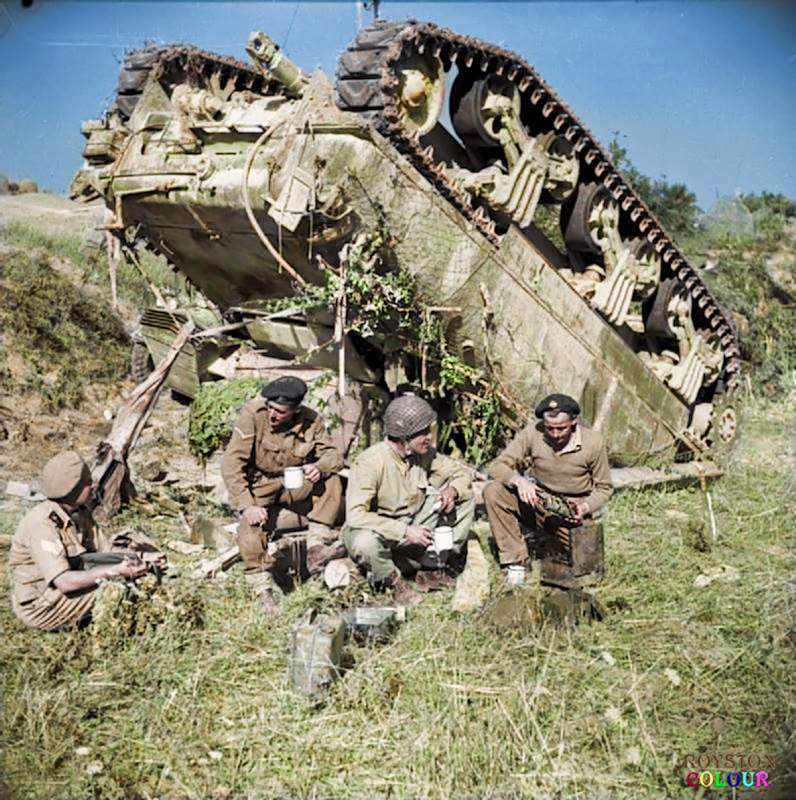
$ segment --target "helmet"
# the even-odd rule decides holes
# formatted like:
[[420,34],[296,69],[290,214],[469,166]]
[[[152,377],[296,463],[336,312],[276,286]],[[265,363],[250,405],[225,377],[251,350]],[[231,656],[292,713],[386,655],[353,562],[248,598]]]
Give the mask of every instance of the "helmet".
[[436,414],[428,402],[421,398],[411,394],[405,394],[391,401],[385,411],[383,419],[386,436],[398,439],[408,439],[432,425],[436,420]]

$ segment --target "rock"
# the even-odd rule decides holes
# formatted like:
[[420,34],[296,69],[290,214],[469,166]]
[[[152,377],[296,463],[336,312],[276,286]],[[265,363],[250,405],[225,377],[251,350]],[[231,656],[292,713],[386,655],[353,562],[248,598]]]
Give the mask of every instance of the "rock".
[[34,181],[29,179],[24,179],[18,182],[17,193],[22,194],[26,194],[30,193],[34,194],[39,192],[38,184]]
[[489,566],[479,542],[477,539],[470,539],[467,543],[467,556],[465,569],[457,579],[453,598],[451,602],[451,609],[462,614],[482,608],[490,593]]
[[228,548],[233,542],[233,537],[226,531],[225,520],[213,518],[199,514],[191,522],[191,540],[203,543],[205,547],[221,550]]
[[11,194],[11,184],[7,176],[0,174],[0,195],[6,195]]
[[5,493],[5,497],[15,497],[30,502],[40,502],[46,499],[44,495],[29,484],[23,482],[11,480],[6,484]]
[[166,541],[166,547],[183,555],[196,555],[202,552],[204,548],[201,544],[194,544],[180,540],[175,540],[174,539]]
[[152,460],[140,467],[139,471],[140,477],[147,481],[154,482],[158,482],[162,481],[166,478],[167,474],[160,461]]
[[30,496],[32,492],[31,487],[27,484],[19,481],[9,480],[6,486],[5,492],[6,496],[10,496],[26,498]]
[[694,580],[693,585],[697,588],[704,588],[716,581],[723,581],[730,582],[737,581],[740,577],[740,573],[738,569],[729,565],[722,565],[697,576]]
[[681,679],[678,673],[674,670],[670,668],[664,669],[664,674],[673,686],[678,687],[681,683]]
[[324,570],[323,579],[325,584],[330,591],[339,588],[344,588],[350,585],[353,580],[352,570],[356,573],[356,566],[350,558],[334,559],[327,564]]

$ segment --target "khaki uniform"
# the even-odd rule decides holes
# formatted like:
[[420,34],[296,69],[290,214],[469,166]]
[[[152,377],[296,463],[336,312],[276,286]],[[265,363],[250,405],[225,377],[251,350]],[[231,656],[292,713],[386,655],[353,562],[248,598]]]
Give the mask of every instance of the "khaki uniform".
[[[336,538],[333,533],[313,531],[312,522],[330,527],[334,526],[342,507],[342,481],[336,473],[343,467],[342,457],[332,443],[321,415],[306,406],[301,405],[291,427],[283,430],[272,430],[268,420],[266,400],[260,396],[245,405],[235,423],[233,434],[222,460],[222,475],[229,493],[230,504],[240,512],[253,504],[269,509],[269,521],[262,527],[253,527],[241,518],[238,530],[238,543],[246,572],[251,575],[262,573],[263,588],[272,585],[266,571],[274,566],[274,558],[268,547],[269,534],[277,533],[276,521],[280,508],[286,508],[309,518],[311,524],[306,546],[328,543]],[[323,475],[315,485],[305,479],[303,487],[297,490],[284,490],[282,478],[284,468],[314,462]]]
[[92,517],[87,510],[82,509],[70,515],[56,502],[47,500],[34,507],[21,520],[12,539],[9,561],[13,578],[13,611],[26,625],[45,630],[52,630],[75,624],[89,615],[96,598],[96,586],[66,596],[52,584],[53,580],[63,572],[80,568],[76,557],[83,553],[104,549],[105,544],[95,529]]
[[346,501],[346,525],[343,531],[343,541],[350,554],[368,573],[372,583],[380,583],[400,569],[411,571],[421,567],[422,549],[399,547],[409,525],[420,524],[434,528],[440,515],[433,507],[437,499],[433,490],[447,485],[456,488],[458,495],[451,522],[454,532],[454,552],[461,552],[473,520],[474,502],[470,477],[465,467],[432,449],[425,455],[402,458],[386,439],[365,450],[353,465],[349,479]]
[[[542,578],[548,582],[566,586],[586,585],[601,577],[603,570],[602,525],[594,518],[611,496],[613,491],[605,445],[599,433],[579,424],[565,447],[557,453],[545,440],[541,422],[535,422],[522,429],[508,446],[489,466],[488,472],[493,481],[486,485],[483,494],[491,528],[498,547],[501,565],[523,563],[530,557],[523,533],[523,527],[533,532],[534,556],[542,559]],[[578,502],[586,501],[590,512],[580,525],[566,522],[562,517],[545,512],[541,507],[533,508],[521,502],[514,489],[507,486],[512,476],[528,473],[545,492]]]

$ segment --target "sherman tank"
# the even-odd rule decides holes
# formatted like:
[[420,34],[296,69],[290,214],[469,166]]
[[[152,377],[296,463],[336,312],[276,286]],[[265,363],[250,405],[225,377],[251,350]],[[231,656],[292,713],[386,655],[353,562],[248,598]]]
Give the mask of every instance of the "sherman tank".
[[[529,64],[516,54],[433,25],[410,21],[379,21],[361,30],[339,59],[335,83],[320,72],[305,76],[262,31],[251,34],[247,44],[248,64],[183,45],[148,47],[129,53],[122,66],[115,102],[100,120],[83,123],[85,164],[72,182],[73,197],[103,198],[109,210],[109,229],[129,245],[139,241],[163,256],[199,289],[217,315],[216,323],[193,338],[183,360],[183,390],[190,395],[212,366],[244,342],[271,356],[309,355],[323,366],[335,367],[334,314],[268,313],[274,302],[323,283],[327,266],[337,268],[347,247],[381,233],[381,268],[409,274],[444,329],[447,345],[464,361],[493,375],[521,419],[547,391],[564,391],[579,399],[585,420],[605,434],[614,464],[694,458],[730,446],[737,430],[732,398],[740,373],[739,347],[733,323],[678,247],[620,173],[585,125]],[[389,390],[396,359],[408,383],[422,384],[418,359],[409,352],[385,354],[365,334],[346,338],[345,369],[352,379]],[[155,308],[142,319],[142,339],[153,355],[165,348],[182,320],[179,312]]]

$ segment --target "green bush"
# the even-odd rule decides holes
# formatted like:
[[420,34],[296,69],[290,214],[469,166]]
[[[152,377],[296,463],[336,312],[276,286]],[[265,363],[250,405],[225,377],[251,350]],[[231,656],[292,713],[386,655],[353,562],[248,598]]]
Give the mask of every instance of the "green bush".
[[256,395],[263,383],[262,378],[246,377],[237,379],[202,384],[191,406],[188,428],[188,441],[191,452],[199,458],[206,460],[210,455],[229,441],[234,420],[241,407]]

